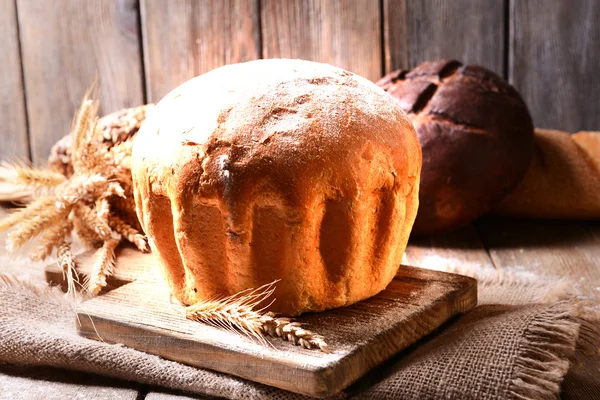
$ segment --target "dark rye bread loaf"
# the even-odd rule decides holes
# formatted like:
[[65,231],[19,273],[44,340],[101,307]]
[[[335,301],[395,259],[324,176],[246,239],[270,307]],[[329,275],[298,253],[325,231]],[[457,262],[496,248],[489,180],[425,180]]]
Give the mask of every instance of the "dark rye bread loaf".
[[436,233],[453,229],[470,222],[487,211],[490,207],[499,201],[517,185],[525,173],[532,157],[533,126],[527,107],[515,89],[494,73],[480,66],[462,64],[452,59],[424,63],[409,71],[395,71],[382,78],[377,84],[395,98],[414,124],[422,147],[423,164],[419,197],[420,205],[413,233],[419,235]]

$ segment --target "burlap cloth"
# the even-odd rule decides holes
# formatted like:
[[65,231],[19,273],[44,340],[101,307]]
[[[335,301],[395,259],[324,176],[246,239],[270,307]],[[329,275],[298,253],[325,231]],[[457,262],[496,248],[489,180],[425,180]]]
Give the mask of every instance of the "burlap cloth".
[[[576,375],[572,381],[577,385],[583,371],[590,374],[590,366],[571,365],[569,360],[577,347],[596,367],[600,346],[597,313],[568,301],[557,301],[566,296],[565,285],[534,282],[519,283],[515,278],[479,277],[481,306],[449,323],[436,333],[379,367],[341,394],[338,398],[417,399],[547,399],[558,398],[561,383],[567,373]],[[237,399],[298,399],[302,396],[224,374],[195,368],[118,345],[112,345],[83,338],[77,335],[73,306],[62,294],[31,277],[4,273],[0,275],[0,362],[26,366],[49,366],[88,372],[156,386],[182,390],[188,392]],[[20,272],[28,262],[2,256],[0,260],[0,271]],[[600,398],[600,385],[589,387],[589,378],[582,392],[590,398]],[[551,302],[544,304],[523,304],[542,300]],[[491,303],[513,303],[500,305]]]

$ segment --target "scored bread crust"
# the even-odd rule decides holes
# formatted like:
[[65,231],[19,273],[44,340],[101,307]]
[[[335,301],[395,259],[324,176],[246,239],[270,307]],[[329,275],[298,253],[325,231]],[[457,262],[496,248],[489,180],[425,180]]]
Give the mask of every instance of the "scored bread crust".
[[185,304],[192,304],[202,299],[229,295],[279,279],[271,310],[292,315],[348,305],[369,297],[383,290],[397,272],[418,207],[418,190],[421,165],[421,151],[414,128],[402,110],[385,92],[369,81],[347,71],[324,64],[297,60],[260,60],[222,67],[184,83],[159,102],[138,133],[133,152],[132,169],[137,213],[162,272],[174,295]]
[[419,137],[423,152],[423,167],[421,175],[420,208],[413,227],[412,235],[429,235],[447,232],[467,224],[484,214],[516,187],[524,175],[532,156],[533,125],[526,105],[516,90],[499,76],[493,72],[477,65],[465,65],[455,60],[439,60],[423,63],[409,71],[395,71],[382,78],[377,84],[394,97],[412,121]]

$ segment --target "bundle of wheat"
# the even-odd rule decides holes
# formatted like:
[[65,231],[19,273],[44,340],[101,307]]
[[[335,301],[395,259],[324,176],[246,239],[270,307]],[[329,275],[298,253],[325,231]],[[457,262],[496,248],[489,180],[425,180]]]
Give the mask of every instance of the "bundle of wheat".
[[[87,283],[83,285],[94,296],[106,285],[106,278],[111,274],[114,267],[114,250],[123,238],[144,251],[148,249],[145,237],[141,232],[135,213],[132,191],[130,165],[132,138],[145,117],[146,107],[132,109],[127,134],[115,135],[114,114],[100,120],[97,116],[98,101],[91,100],[87,94],[73,123],[68,154],[60,159],[65,167],[57,173],[56,160],[50,160],[55,169],[34,168],[22,164],[4,165],[3,170],[4,179],[18,185],[31,189],[35,199],[24,208],[20,208],[0,222],[0,231],[10,230],[6,245],[8,252],[12,253],[31,239],[41,235],[40,245],[32,258],[40,260],[46,259],[55,250],[61,267],[68,283],[68,293],[74,293],[78,281],[75,261],[70,249],[69,235],[74,231],[89,248],[97,248],[96,259]],[[120,115],[119,120],[128,121]]]

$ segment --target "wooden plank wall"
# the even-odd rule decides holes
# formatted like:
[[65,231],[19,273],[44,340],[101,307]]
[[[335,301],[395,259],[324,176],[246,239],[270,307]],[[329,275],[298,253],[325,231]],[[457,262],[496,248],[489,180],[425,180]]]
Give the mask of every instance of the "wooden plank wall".
[[258,1],[238,0],[211,0],[207,1],[189,0],[141,0],[141,10],[147,99],[151,102],[157,102],[172,89],[189,79],[223,65],[261,58],[259,11]]
[[508,79],[519,89],[529,105],[536,125],[574,131],[582,129],[600,130],[600,76],[597,72],[600,60],[600,2],[593,0],[493,0],[338,0],[121,0],[99,1],[60,0],[50,2],[35,0],[0,0],[0,159],[31,158],[39,164],[44,161],[52,144],[67,132],[73,114],[85,90],[97,78],[101,86],[102,113],[159,99],[170,90],[185,80],[224,64],[261,58],[280,57],[303,58],[335,64],[374,80],[394,69],[412,67],[424,60],[450,57],[484,65]]
[[0,133],[0,159],[5,160],[21,159],[29,157],[29,147],[27,131],[27,125],[23,87],[19,38],[16,16],[16,9],[14,0],[0,0]]
[[138,105],[144,102],[143,90],[141,49],[139,38],[139,18],[137,0],[99,1],[58,0],[50,1],[27,0],[16,0],[20,33],[25,95],[27,100],[29,132],[33,161],[40,162],[46,158],[53,143],[67,133],[73,116],[86,90],[97,78],[100,85],[101,97],[101,113],[106,113],[120,108]]
[[537,126],[548,128],[561,127],[567,130],[587,129],[600,131],[600,2],[596,0],[577,0],[573,1],[553,0],[533,0],[521,1],[513,0],[510,5],[510,30],[509,79],[519,89],[533,114]]
[[375,0],[344,0],[338,1],[320,0],[297,1],[293,0],[263,0],[261,4],[262,38],[263,57],[268,58],[300,58],[329,63],[352,71],[374,81],[381,77],[382,54],[381,45],[380,4]]

